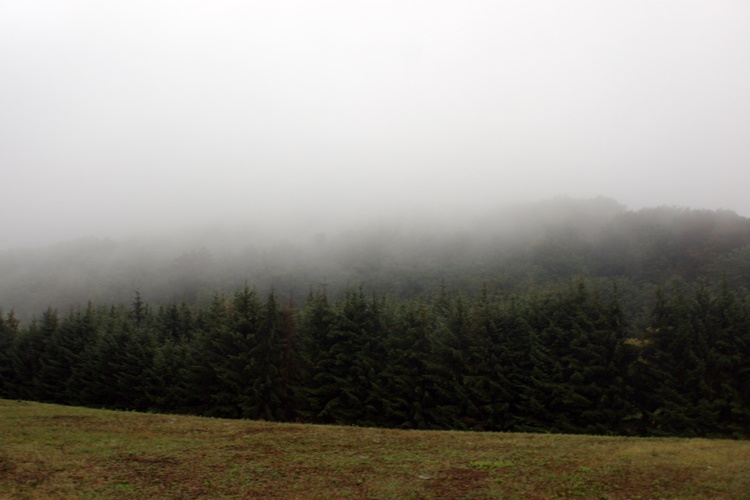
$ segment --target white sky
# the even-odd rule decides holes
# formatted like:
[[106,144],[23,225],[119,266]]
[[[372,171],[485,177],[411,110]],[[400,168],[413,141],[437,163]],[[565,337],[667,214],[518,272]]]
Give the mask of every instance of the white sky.
[[0,247],[40,243],[84,235],[116,236],[142,229],[249,218],[308,222],[319,216],[335,219],[419,209],[473,208],[566,195],[574,197],[610,196],[632,208],[661,205],[726,208],[750,217],[750,1],[692,0],[338,1],[32,0],[0,0]]

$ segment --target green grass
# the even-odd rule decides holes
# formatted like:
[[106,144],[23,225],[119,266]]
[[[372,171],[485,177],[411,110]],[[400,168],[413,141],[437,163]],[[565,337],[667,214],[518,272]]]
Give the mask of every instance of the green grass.
[[456,432],[427,432],[260,422],[119,412],[0,400],[0,498],[234,498],[251,497],[302,498],[645,498],[750,498],[750,441],[692,439],[669,439]]

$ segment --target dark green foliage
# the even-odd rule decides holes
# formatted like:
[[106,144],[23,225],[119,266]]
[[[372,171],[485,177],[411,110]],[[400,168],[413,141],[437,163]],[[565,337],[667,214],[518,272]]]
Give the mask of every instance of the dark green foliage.
[[428,306],[421,302],[408,302],[396,311],[396,320],[386,340],[386,352],[380,385],[386,389],[383,396],[386,412],[384,416],[391,426],[426,429],[455,427],[459,423],[460,391],[457,371],[440,362],[450,359],[451,350],[456,347],[445,327],[437,331]]
[[[238,361],[228,356],[234,353],[234,343],[243,340],[236,336],[229,323],[229,303],[223,295],[215,295],[210,306],[200,312],[196,319],[195,338],[187,344],[185,376],[185,383],[188,388],[180,411],[217,417],[240,418],[242,414],[237,387],[232,384],[232,378],[241,377],[242,366],[236,366],[230,370],[227,366]],[[241,350],[238,354],[243,355]]]
[[711,275],[725,280],[734,287],[739,287],[750,288],[750,244],[737,248],[723,255],[715,261],[711,267]]
[[373,424],[382,417],[383,405],[382,397],[384,389],[380,384],[382,367],[385,360],[384,341],[384,326],[382,322],[383,304],[375,299],[367,299],[361,287],[355,291],[349,292],[342,304],[331,305],[324,290],[311,295],[303,322],[305,356],[309,380],[306,390],[309,416],[317,421],[328,423],[351,424]]
[[[731,213],[662,208],[629,212],[610,199],[578,201],[560,199],[491,214],[456,232],[405,231],[388,225],[316,240],[312,251],[291,244],[214,254],[204,247],[191,251],[173,249],[157,258],[129,261],[117,243],[88,240],[27,256],[7,253],[5,270],[18,269],[2,286],[34,297],[32,282],[47,283],[49,302],[69,312],[60,315],[52,306],[35,319],[36,305],[4,297],[18,312],[0,316],[0,396],[125,409],[143,409],[237,418],[253,418],[396,427],[619,434],[750,437],[750,307],[747,294],[750,221]],[[329,286],[312,292],[299,307],[280,299],[272,285],[284,290],[302,290],[326,276]],[[61,267],[75,275],[104,277],[81,291],[54,278]],[[126,306],[69,308],[80,297],[91,297]],[[221,286],[240,287],[246,276],[252,276],[259,289],[244,286],[229,296],[212,292]],[[114,274],[77,272],[113,261]],[[132,297],[120,280],[125,276],[141,290]],[[46,279],[32,280],[21,270],[40,269]],[[367,284],[351,290],[351,281]]]
[[84,353],[86,349],[96,341],[95,311],[90,303],[83,312],[79,309],[65,317],[58,325],[56,311],[49,310],[43,315],[41,329],[45,344],[45,349],[41,357],[41,363],[35,379],[35,389],[42,400],[58,403],[75,400],[79,387],[73,382],[73,374],[78,370],[88,361]]
[[272,291],[267,298],[255,334],[254,343],[248,351],[251,363],[251,369],[245,384],[251,389],[245,400],[243,415],[248,418],[272,420],[284,420],[284,411],[288,406],[287,401],[291,396],[288,378],[291,367],[284,364],[289,362],[287,351],[287,342],[293,342],[293,334],[284,329],[294,327],[289,324],[277,302],[275,293]]
[[465,328],[461,328],[464,359],[462,374],[462,384],[466,395],[463,416],[465,422],[472,428],[478,430],[492,430],[501,429],[509,425],[506,421],[510,415],[508,411],[512,395],[512,391],[503,354],[500,329],[497,322],[502,320],[501,315],[493,307],[484,287],[482,292],[476,303],[467,313]]
[[20,330],[20,324],[12,311],[5,316],[0,308],[0,397],[9,398],[16,397],[16,388],[18,383],[17,376],[13,363],[13,348],[17,341]]
[[691,290],[683,282],[675,281],[670,286],[669,294],[663,289],[657,290],[657,300],[651,312],[649,325],[646,329],[642,354],[635,366],[638,378],[635,386],[640,392],[639,402],[644,411],[644,431],[650,434],[673,434],[700,436],[725,434],[729,431],[738,436],[747,436],[750,429],[750,422],[747,403],[748,381],[748,343],[750,328],[747,299],[741,300],[724,284],[718,293],[712,293],[702,284]]
[[600,283],[580,277],[555,287],[535,287],[513,294],[492,294],[485,285],[472,297],[440,287],[431,301],[367,295],[362,287],[347,292],[341,300],[331,300],[323,288],[311,293],[302,308],[281,304],[273,291],[262,299],[247,285],[228,298],[217,293],[209,305],[194,309],[183,303],[153,309],[138,293],[129,307],[73,309],[61,318],[52,308],[23,329],[12,313],[0,318],[0,396],[122,409],[166,411],[225,417],[412,428],[618,434],[750,437],[750,306],[747,295],[731,288],[726,280],[717,287],[675,280],[655,290],[651,307],[641,317],[624,307],[618,282]]

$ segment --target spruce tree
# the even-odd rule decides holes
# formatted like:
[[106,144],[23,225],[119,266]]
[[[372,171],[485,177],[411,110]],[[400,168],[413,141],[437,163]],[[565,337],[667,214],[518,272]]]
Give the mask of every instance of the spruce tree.
[[496,307],[492,304],[485,284],[479,297],[469,312],[467,319],[464,353],[463,387],[467,395],[468,405],[465,418],[477,430],[497,430],[507,426],[508,410],[511,398],[510,385],[508,380],[506,368],[503,364],[499,330],[496,323],[498,315]]
[[15,398],[17,389],[17,379],[13,364],[13,350],[19,335],[19,322],[12,310],[4,317],[2,309],[0,309],[0,398]]
[[283,420],[284,398],[289,395],[289,388],[282,372],[282,368],[284,364],[284,330],[285,324],[283,315],[277,301],[275,292],[271,291],[267,297],[256,333],[255,341],[248,353],[252,367],[251,376],[247,381],[249,393],[243,405],[244,414],[250,418],[270,420]]

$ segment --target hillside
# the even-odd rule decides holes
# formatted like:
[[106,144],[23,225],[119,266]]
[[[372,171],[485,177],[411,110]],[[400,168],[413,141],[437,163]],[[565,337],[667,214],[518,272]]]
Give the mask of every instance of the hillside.
[[183,303],[153,308],[137,294],[130,306],[86,305],[62,315],[49,308],[25,329],[11,313],[0,315],[0,397],[80,406],[248,419],[397,428],[616,435],[747,438],[750,431],[750,395],[746,388],[750,360],[750,303],[746,293],[732,290],[726,283],[715,288],[676,280],[654,289],[650,308],[637,315],[623,306],[620,282],[604,283],[578,278],[561,285],[530,288],[523,293],[499,294],[480,289],[473,299],[443,287],[430,299],[402,299],[366,293],[362,287],[348,290],[344,299],[330,299],[324,287],[314,291],[301,308],[272,292],[264,297],[248,286],[229,295],[217,294],[208,306],[192,308]]
[[443,284],[472,292],[485,285],[492,291],[515,291],[533,284],[549,284],[581,275],[593,278],[615,278],[631,280],[638,288],[678,276],[688,279],[727,279],[733,287],[750,286],[750,220],[730,212],[666,207],[629,211],[612,199],[574,200],[562,198],[530,204],[506,206],[470,217],[441,218],[406,214],[399,220],[377,220],[308,235],[303,229],[290,233],[253,224],[196,228],[189,230],[175,228],[157,235],[118,240],[87,238],[34,249],[0,251],[0,307],[26,321],[50,307],[63,311],[92,301],[98,304],[128,304],[137,289],[149,303],[160,305],[176,302],[207,305],[216,291],[239,289],[247,282],[263,295],[272,289],[303,302],[308,292],[324,282],[332,297],[342,297],[346,289],[363,284],[369,290],[406,299],[433,293]]
[[364,428],[273,423],[105,411],[16,401],[0,400],[0,498],[218,498],[266,497],[287,498],[483,498],[512,497],[535,498],[746,498],[750,489],[750,442],[730,440],[630,438],[528,434],[404,431]]
[[[618,435],[747,438],[750,431],[750,396],[746,383],[750,364],[750,302],[746,287],[750,269],[750,221],[733,213],[664,208],[628,212],[613,199],[580,200],[561,199],[510,208],[470,221],[410,226],[386,223],[331,237],[316,235],[308,246],[300,243],[250,250],[248,234],[215,232],[135,245],[95,240],[33,252],[6,253],[1,290],[13,297],[0,299],[0,397],[63,404],[220,417],[397,428]],[[212,243],[169,259],[191,242]],[[27,308],[46,300],[46,307],[16,310],[17,299]],[[65,299],[64,309],[51,305]]]

